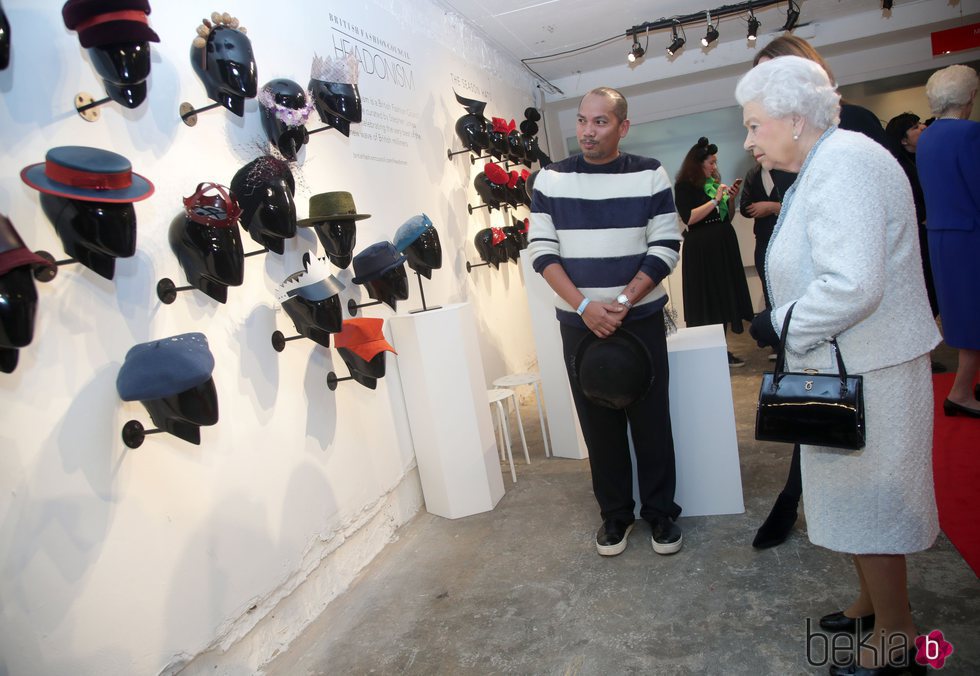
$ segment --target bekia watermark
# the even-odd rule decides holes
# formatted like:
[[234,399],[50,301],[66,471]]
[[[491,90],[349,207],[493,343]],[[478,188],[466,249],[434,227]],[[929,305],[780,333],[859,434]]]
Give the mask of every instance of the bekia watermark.
[[946,660],[954,651],[951,643],[947,641],[940,630],[934,630],[926,634],[917,636],[912,643],[902,634],[894,634],[887,637],[873,632],[863,635],[874,626],[864,626],[861,618],[856,619],[855,633],[836,633],[828,635],[818,630],[814,631],[811,618],[806,618],[806,662],[813,667],[825,667],[832,664],[843,665],[857,661],[862,650],[869,653],[873,664],[887,663],[895,667],[908,667],[914,651],[914,663],[921,665],[928,665],[935,669],[942,669]]

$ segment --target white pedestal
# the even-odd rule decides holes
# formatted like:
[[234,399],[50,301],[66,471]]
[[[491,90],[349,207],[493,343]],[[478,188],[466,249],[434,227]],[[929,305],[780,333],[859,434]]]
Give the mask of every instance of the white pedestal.
[[475,319],[470,304],[462,303],[411,315],[398,315],[389,319],[393,344],[398,353],[398,364],[426,507],[429,512],[447,518],[457,518],[491,510],[505,493],[486,393],[486,380],[479,351]]
[[526,249],[521,254],[520,261],[527,295],[538,364],[552,447],[552,454],[557,457],[579,459],[588,458],[588,451],[583,438],[569,387],[563,356],[559,325],[555,317],[554,293],[541,276],[532,269]]
[[676,474],[675,502],[683,508],[682,516],[694,516],[743,513],[744,509],[734,411],[725,337],[721,324],[681,329],[667,339],[670,374],[669,390],[671,421],[675,446]]

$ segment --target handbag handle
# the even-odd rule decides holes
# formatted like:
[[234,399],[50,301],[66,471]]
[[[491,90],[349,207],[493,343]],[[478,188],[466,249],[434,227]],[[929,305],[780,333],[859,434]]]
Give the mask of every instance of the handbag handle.
[[[794,302],[789,308],[785,316],[781,332],[780,339],[774,371],[772,383],[774,391],[785,374],[785,353],[788,328],[794,307],[797,304]],[[847,391],[847,374],[844,362],[835,336],[830,342],[833,347],[837,362],[842,393]]]

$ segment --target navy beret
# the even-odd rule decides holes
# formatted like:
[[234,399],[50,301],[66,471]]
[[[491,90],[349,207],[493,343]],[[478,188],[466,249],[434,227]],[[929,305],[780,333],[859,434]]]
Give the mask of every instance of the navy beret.
[[117,377],[116,385],[120,398],[125,401],[145,401],[169,397],[202,384],[210,378],[214,367],[214,359],[209,349],[206,335],[194,332],[136,345],[129,350]]

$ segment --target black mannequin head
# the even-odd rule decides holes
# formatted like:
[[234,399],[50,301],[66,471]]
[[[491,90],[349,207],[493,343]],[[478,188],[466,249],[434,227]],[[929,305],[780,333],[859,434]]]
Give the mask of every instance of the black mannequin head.
[[358,383],[370,389],[376,389],[378,379],[384,377],[386,364],[385,351],[380,352],[368,361],[349,349],[341,347],[338,351],[348,368],[351,376]]
[[489,149],[492,155],[499,160],[506,157],[508,147],[507,136],[509,129],[507,121],[502,118],[493,117],[491,124],[491,128],[489,132]]
[[431,278],[431,270],[440,268],[442,263],[442,251],[438,233],[430,220],[424,213],[411,218],[398,228],[392,241],[396,249],[406,256],[410,268],[427,278]]
[[[483,203],[489,205],[494,208],[499,208],[502,202],[506,201],[507,194],[506,185],[509,178],[507,173],[497,165],[488,163],[484,172],[480,172],[474,179],[474,186]],[[502,177],[498,176],[498,170]]]
[[208,96],[238,116],[243,116],[245,99],[255,97],[257,93],[257,70],[251,44],[244,27],[240,26],[238,20],[226,14],[212,13],[211,20],[198,28],[199,35],[193,42],[190,52],[192,66],[204,85]]
[[200,427],[214,425],[218,420],[218,400],[213,378],[209,378],[205,382],[171,396],[142,401],[154,424],[169,433],[193,444],[200,444]]
[[0,275],[0,372],[11,373],[16,366],[18,358],[18,349],[29,345],[32,340],[38,299],[31,268],[24,265]]
[[228,195],[205,196],[204,193],[216,188],[215,184],[200,184],[195,194],[185,200],[185,210],[174,218],[169,229],[170,244],[190,284],[196,287],[212,298],[223,303],[227,301],[227,287],[241,285],[244,278],[244,254],[239,231],[236,224],[240,209]]
[[396,301],[408,299],[408,280],[404,265],[406,257],[399,252],[391,242],[383,241],[371,245],[356,255],[353,260],[355,276],[351,280],[356,284],[365,285],[371,298],[382,301],[396,310]]
[[146,81],[150,73],[150,55],[149,42],[159,42],[159,37],[149,26],[147,16],[150,12],[149,0],[69,0],[63,5],[62,14],[66,27],[77,31],[81,46],[87,49],[94,68],[104,82],[106,93],[110,99],[128,108],[136,108],[145,100],[147,89]]
[[356,240],[356,221],[369,218],[371,214],[360,214],[356,208],[352,194],[346,191],[332,191],[312,195],[309,202],[309,216],[299,221],[298,225],[304,227],[313,227],[330,261],[339,268],[345,269],[352,263],[352,255]]
[[498,246],[502,246],[506,257],[510,260],[516,262],[519,260],[521,247],[520,237],[515,226],[505,226],[502,230],[505,235],[504,241]]
[[115,258],[133,256],[136,246],[136,216],[132,203],[148,198],[155,191],[152,183],[132,170],[131,162],[122,155],[101,149],[82,146],[58,146],[47,151],[44,162],[30,165],[21,171],[21,179],[39,192],[42,209],[55,228],[63,243],[66,253],[105,278],[113,279]]
[[116,385],[120,398],[126,401],[140,401],[149,413],[156,426],[182,439],[196,444],[200,442],[199,426],[216,424],[218,417],[217,395],[212,376],[214,361],[205,335],[201,333],[188,333],[135,345],[128,351],[116,379]]
[[125,258],[134,255],[136,247],[136,217],[133,203],[109,203],[78,200],[41,192],[40,199],[42,210],[53,225],[62,242],[64,250],[68,255],[106,279],[113,279],[116,258]]
[[231,182],[231,191],[241,210],[240,223],[254,240],[278,254],[282,254],[284,250],[284,239],[295,237],[297,225],[296,209],[293,197],[295,190],[295,182],[288,163],[266,154],[242,167],[235,175]]
[[0,71],[5,69],[9,66],[10,46],[10,26],[2,6],[0,4]]
[[308,252],[303,258],[305,269],[288,276],[277,289],[277,299],[291,319],[299,333],[326,347],[330,347],[330,334],[342,331],[342,308],[339,293],[346,287],[331,274],[326,258],[312,258]]
[[486,228],[477,232],[474,238],[474,244],[481,259],[498,270],[501,259],[496,247],[493,242],[493,234],[491,228]]
[[358,63],[354,53],[350,52],[343,58],[334,59],[314,55],[311,67],[311,77],[308,86],[313,99],[313,104],[322,122],[339,131],[345,136],[349,136],[351,124],[362,122],[362,106],[358,86]]
[[123,42],[91,48],[88,50],[93,66],[103,80],[105,90],[110,99],[128,108],[136,108],[145,100],[147,91],[147,79],[150,73],[150,51],[148,42]]
[[409,289],[407,273],[404,266],[398,266],[386,272],[379,277],[368,281],[364,283],[371,299],[379,300],[388,305],[392,310],[396,310],[397,300],[407,300],[409,296]]
[[268,138],[276,147],[286,160],[295,160],[299,149],[310,139],[305,124],[312,109],[312,102],[308,101],[307,94],[300,85],[290,79],[280,78],[266,83],[258,93],[258,98],[263,128]]
[[486,102],[465,98],[456,93],[456,100],[466,109],[467,114],[458,118],[455,124],[455,132],[465,148],[474,152],[479,153],[489,148],[489,136],[490,124],[483,114],[486,106]]
[[438,232],[433,228],[427,228],[404,252],[408,260],[409,267],[427,278],[431,278],[431,270],[440,268],[442,264],[442,252]]

